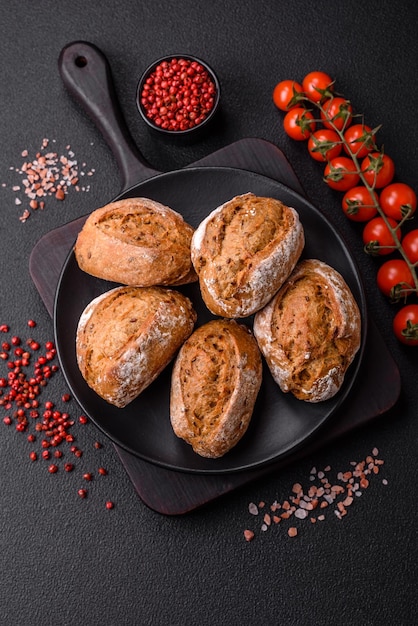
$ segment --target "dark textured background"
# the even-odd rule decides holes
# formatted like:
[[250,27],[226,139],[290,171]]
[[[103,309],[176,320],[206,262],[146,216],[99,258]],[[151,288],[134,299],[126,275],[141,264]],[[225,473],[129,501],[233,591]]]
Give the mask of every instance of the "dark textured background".
[[[311,201],[325,212],[347,240],[360,266],[367,290],[370,312],[399,366],[404,386],[397,406],[374,423],[302,460],[184,517],[166,517],[149,510],[137,496],[110,442],[97,452],[92,447],[98,435],[93,425],[75,428],[78,445],[86,451],[80,465],[87,470],[104,464],[110,475],[93,483],[87,500],[81,502],[76,493],[81,482],[80,473],[48,475],[45,462],[29,463],[30,446],[24,436],[0,424],[0,623],[10,626],[37,625],[241,624],[332,625],[417,624],[417,530],[415,479],[417,472],[417,351],[401,347],[391,334],[391,307],[375,289],[376,263],[363,255],[358,230],[341,215],[339,196],[324,186],[319,166],[308,158],[305,146],[287,139],[271,100],[272,87],[283,78],[301,79],[311,69],[323,69],[336,78],[338,90],[349,97],[371,126],[383,125],[378,138],[395,161],[399,178],[418,188],[416,123],[418,42],[416,30],[418,11],[415,1],[286,2],[280,1],[195,3],[189,0],[141,2],[11,2],[2,3],[0,85],[0,183],[0,238],[1,279],[0,322],[9,324],[17,335],[28,335],[27,319],[37,319],[36,336],[43,341],[53,338],[52,323],[28,274],[28,258],[33,245],[44,233],[107,202],[119,192],[120,179],[113,157],[92,123],[66,93],[56,67],[61,48],[72,40],[85,39],[99,46],[109,59],[121,105],[130,129],[145,158],[158,170],[174,170],[246,136],[267,139],[282,149],[298,175]],[[217,70],[222,88],[222,126],[210,137],[190,147],[173,146],[150,135],[137,114],[134,98],[138,76],[153,59],[179,50],[203,57]],[[386,465],[341,521],[329,514],[322,524],[299,523],[299,537],[289,540],[284,523],[261,533],[261,519],[248,515],[248,502],[284,500],[296,481],[308,486],[310,468],[331,465],[333,473],[350,468],[350,461],[363,459],[376,446]],[[80,162],[95,170],[89,193],[72,194],[62,204],[50,199],[45,210],[21,225],[12,186],[18,179],[8,168],[20,166],[25,147],[33,154],[40,147],[43,137],[55,138],[57,152],[70,144]],[[66,387],[60,374],[48,386],[47,397],[59,399]],[[257,532],[253,543],[242,539],[245,527]],[[114,511],[104,509],[106,498],[115,501]],[[72,402],[70,410],[76,417],[78,409]]]

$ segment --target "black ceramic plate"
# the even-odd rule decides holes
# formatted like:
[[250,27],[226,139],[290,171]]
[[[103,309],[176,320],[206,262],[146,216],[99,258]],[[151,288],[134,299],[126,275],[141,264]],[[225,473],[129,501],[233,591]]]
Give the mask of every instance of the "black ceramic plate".
[[[335,397],[322,403],[312,404],[296,400],[291,394],[283,394],[275,383],[266,366],[263,372],[263,382],[248,431],[236,447],[220,459],[212,460],[202,458],[193,452],[191,447],[175,436],[172,430],[169,417],[169,397],[171,365],[134,401],[122,410],[107,403],[88,387],[78,369],[75,351],[75,339],[78,320],[85,306],[97,295],[114,287],[116,283],[110,283],[90,276],[79,269],[72,251],[69,256],[62,271],[55,301],[54,320],[56,342],[60,362],[69,387],[85,413],[115,444],[145,460],[176,470],[203,473],[225,473],[258,467],[283,457],[302,445],[331,418],[351,390],[360,365],[366,332],[366,308],[364,292],[355,263],[341,238],[322,214],[305,199],[285,186],[269,178],[240,169],[202,167],[186,169],[159,175],[142,182],[121,195],[118,199],[139,196],[148,197],[167,205],[180,213],[195,228],[205,216],[219,205],[237,195],[248,192],[277,198],[298,210],[305,232],[306,243],[303,257],[322,259],[341,273],[350,287],[360,307],[363,326],[362,347],[347,374],[343,387]],[[213,318],[201,300],[198,284],[178,288],[192,299],[198,314],[198,326]],[[251,326],[252,318],[241,320]]]

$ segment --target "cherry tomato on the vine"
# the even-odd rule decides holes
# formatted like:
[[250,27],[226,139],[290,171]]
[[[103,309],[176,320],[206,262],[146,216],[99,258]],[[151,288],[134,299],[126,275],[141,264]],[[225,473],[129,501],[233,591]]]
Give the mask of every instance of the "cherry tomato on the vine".
[[386,154],[378,152],[370,152],[363,160],[361,166],[361,170],[366,181],[371,187],[378,188],[383,188],[390,184],[395,174],[395,167],[393,159]]
[[383,294],[393,300],[399,300],[400,297],[409,295],[413,289],[414,281],[410,270],[405,260],[401,259],[390,259],[381,265],[377,273],[377,283],[378,287]]
[[321,162],[326,162],[338,156],[342,150],[342,145],[339,136],[335,131],[328,129],[318,129],[309,137],[308,144],[308,149],[311,156],[314,160]]
[[[396,243],[391,232],[382,217],[375,217],[366,224],[363,231],[363,242],[368,252],[374,255],[386,255],[392,253],[396,247]],[[387,218],[389,223],[393,230],[395,230],[399,241],[401,240],[401,230],[396,221],[390,218]]]
[[303,89],[301,83],[288,79],[279,82],[275,87],[273,91],[273,102],[277,108],[283,111],[289,111],[290,109],[300,105],[300,99],[298,98],[298,94],[303,94]]
[[329,98],[332,94],[333,84],[332,78],[324,72],[320,71],[312,71],[305,76],[302,82],[302,86],[303,90],[309,99],[313,102],[319,102],[324,99]]
[[406,345],[414,346],[418,346],[418,304],[410,304],[403,307],[398,311],[393,320],[393,328],[395,335],[399,341]]
[[342,156],[338,156],[330,160],[327,164],[324,171],[324,179],[328,186],[339,191],[345,191],[357,185],[359,181],[359,175],[356,166],[350,158]]
[[377,205],[378,201],[377,194],[370,192],[365,186],[356,186],[346,192],[342,200],[342,207],[345,214],[350,220],[358,222],[364,222],[369,220],[376,216],[378,212]]
[[335,128],[341,131],[350,125],[352,118],[352,106],[350,102],[344,98],[340,97],[335,97],[326,101],[323,105],[321,113],[321,117],[323,124],[326,128],[335,129]]
[[354,154],[358,158],[364,158],[371,150],[376,150],[376,146],[372,129],[370,127],[363,124],[354,124],[347,129],[344,133],[344,137],[346,144],[344,148],[348,155]]
[[283,121],[284,129],[287,135],[293,139],[299,141],[307,140],[312,132],[316,130],[316,125],[313,114],[309,111],[302,107],[297,107],[290,110],[285,116]]
[[403,249],[409,261],[413,264],[418,263],[418,229],[414,229],[406,234],[403,239],[402,242]]
[[383,211],[386,215],[400,221],[405,216],[411,217],[414,213],[417,207],[417,197],[415,191],[407,184],[401,182],[397,182],[388,185],[382,189],[380,196],[380,204]]

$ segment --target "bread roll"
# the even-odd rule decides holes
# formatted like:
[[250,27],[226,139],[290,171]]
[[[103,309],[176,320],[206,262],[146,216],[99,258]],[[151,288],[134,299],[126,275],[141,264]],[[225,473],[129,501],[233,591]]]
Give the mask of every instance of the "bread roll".
[[209,310],[216,315],[231,318],[237,318],[249,316],[264,306],[278,290],[293,269],[304,247],[304,233],[297,212],[276,199],[256,196],[252,192],[236,197],[215,209],[197,228],[192,238],[191,251],[193,265],[198,275],[202,297]]
[[212,458],[221,457],[237,444],[248,428],[262,379],[262,369],[261,356],[254,338],[249,329],[233,320],[225,320],[217,319],[209,322],[197,329],[182,346],[176,359],[173,370],[170,403],[170,416],[173,429],[176,435],[190,444],[195,452],[203,457]]
[[77,239],[75,246],[75,256],[80,268],[87,273],[100,278],[122,284],[140,286],[169,285],[174,286],[196,281],[197,277],[191,264],[190,249],[193,228],[184,221],[182,216],[168,207],[147,198],[131,198],[111,203],[94,211],[87,219]]
[[109,403],[121,408],[125,406],[140,394],[158,375],[174,356],[179,347],[192,332],[196,318],[196,314],[188,298],[174,290],[157,287],[143,288],[128,286],[113,289],[95,298],[84,310],[79,321],[76,336],[76,348],[77,362],[82,375],[88,384],[95,392]]
[[273,377],[283,391],[293,393],[296,398],[314,403],[326,400],[334,396],[341,387],[346,372],[360,346],[361,332],[361,319],[358,306],[347,284],[338,272],[323,262],[314,259],[301,261],[272,301],[261,311],[256,314],[254,322],[254,333],[260,348],[268,364]]

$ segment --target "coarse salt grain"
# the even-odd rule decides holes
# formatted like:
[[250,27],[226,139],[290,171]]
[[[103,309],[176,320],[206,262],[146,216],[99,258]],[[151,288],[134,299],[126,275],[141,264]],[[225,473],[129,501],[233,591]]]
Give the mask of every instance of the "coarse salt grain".
[[253,515],[258,515],[258,508],[255,504],[251,502],[249,505],[249,513]]
[[[50,143],[50,139],[44,138],[40,149],[31,159],[26,161],[19,167],[9,167],[9,170],[21,176],[21,185],[13,184],[11,188],[13,192],[24,194],[15,198],[15,205],[20,206],[24,198],[28,201],[28,206],[18,218],[24,224],[35,210],[45,208],[45,200],[38,200],[51,196],[60,201],[64,200],[71,190],[88,192],[91,187],[81,187],[77,184],[80,176],[92,176],[95,170],[91,169],[87,172],[81,170],[70,145],[65,146],[66,154],[59,154],[55,151],[46,151]],[[21,156],[25,159],[29,157],[29,151],[26,149],[21,152]],[[7,187],[7,183],[2,183],[3,188]],[[56,144],[56,139],[51,141]]]
[[[332,466],[328,465],[320,472],[314,467],[310,470],[309,479],[310,483],[317,481],[317,484],[311,484],[305,493],[303,485],[298,482],[293,484],[290,496],[280,504],[276,499],[269,507],[275,515],[264,514],[260,528],[264,534],[272,525],[273,521],[275,525],[284,520],[289,520],[293,517],[299,520],[309,520],[312,525],[317,521],[323,521],[327,518],[322,511],[330,509],[336,518],[341,520],[346,516],[356,497],[360,497],[369,486],[371,477],[378,474],[385,461],[377,458],[379,451],[375,446],[370,455],[360,462],[350,461],[351,470],[339,471],[336,475],[337,482],[333,484],[328,476]],[[248,506],[249,513],[255,517],[265,505],[265,501],[261,501],[258,506],[252,502]],[[287,531],[290,538],[297,535],[298,529],[291,525]],[[243,535],[251,533],[251,541],[255,535],[253,531],[245,530]],[[322,512],[316,516],[311,513],[317,509]],[[387,485],[388,481],[384,478],[382,484]]]

